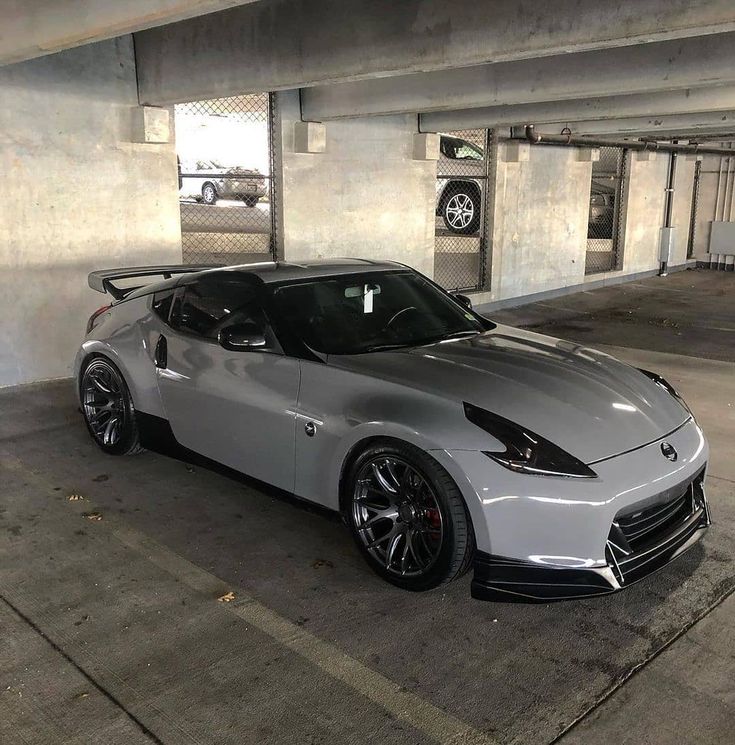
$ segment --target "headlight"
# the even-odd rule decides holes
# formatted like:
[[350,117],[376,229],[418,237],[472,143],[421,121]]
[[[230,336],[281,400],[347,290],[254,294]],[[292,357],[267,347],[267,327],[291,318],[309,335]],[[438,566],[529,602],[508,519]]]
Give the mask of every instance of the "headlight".
[[686,410],[689,414],[693,416],[692,411],[680,395],[670,383],[659,374],[640,368],[636,368],[650,379],[657,385],[665,390],[677,400]]
[[536,475],[557,476],[576,478],[594,478],[598,475],[585,464],[578,459],[542,437],[508,420],[465,402],[463,407],[468,420],[498,440],[506,449],[502,451],[485,451],[486,455],[510,470]]

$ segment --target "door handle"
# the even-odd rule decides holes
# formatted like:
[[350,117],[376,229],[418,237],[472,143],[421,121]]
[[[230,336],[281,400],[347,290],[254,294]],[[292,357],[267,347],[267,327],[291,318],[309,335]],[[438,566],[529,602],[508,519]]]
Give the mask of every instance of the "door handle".
[[167,339],[162,333],[158,339],[154,353],[154,362],[157,368],[164,369],[167,367]]

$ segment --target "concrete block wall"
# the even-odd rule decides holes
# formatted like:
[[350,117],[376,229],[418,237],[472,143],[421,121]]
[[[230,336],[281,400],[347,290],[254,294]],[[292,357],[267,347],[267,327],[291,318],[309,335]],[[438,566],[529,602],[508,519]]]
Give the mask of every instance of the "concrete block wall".
[[87,272],[100,268],[181,261],[177,176],[174,144],[134,144],[132,134],[133,110],[137,103],[136,79],[131,36],[127,36],[14,65],[0,68],[0,307],[0,386],[67,376],[89,314],[106,299],[86,286]]
[[687,256],[691,216],[691,208],[693,193],[696,162],[691,156],[680,155],[677,157],[672,216],[672,222],[676,229],[674,249],[669,263],[673,266],[684,264],[687,260]]
[[300,120],[299,100],[297,91],[286,91],[276,94],[276,107],[280,121],[281,146],[280,151],[281,168],[280,191],[278,195],[280,254],[285,260],[296,261],[312,258],[359,257],[401,261],[432,277],[434,262],[434,209],[436,194],[436,161],[413,160],[413,136],[417,129],[416,117],[406,115],[332,121],[326,124],[326,146],[324,152],[312,153],[294,152],[294,124]]
[[[577,148],[531,146],[526,160],[513,153],[509,158],[507,149],[518,144],[500,142],[495,155],[497,164],[489,246],[490,288],[473,295],[476,304],[486,306],[515,304],[528,295],[558,294],[567,289],[580,290],[586,285],[622,281],[627,277],[657,271],[659,267],[660,231],[663,227],[669,155],[648,153],[644,158],[629,152],[623,194],[623,218],[621,235],[622,267],[609,272],[585,275],[589,199],[592,164],[579,157]],[[677,229],[675,250],[669,266],[680,266],[686,262],[695,161],[679,155],[675,186],[673,221]]]
[[669,164],[668,155],[657,153],[629,153],[626,171],[626,185],[624,197],[623,261],[622,273],[638,273],[656,269],[659,265],[661,228],[664,223],[666,188]]
[[502,300],[578,284],[584,281],[588,213],[592,163],[579,160],[574,148],[529,147],[528,160],[508,162],[513,156],[508,152],[516,144],[500,142],[498,146],[491,242],[491,295],[483,300]]

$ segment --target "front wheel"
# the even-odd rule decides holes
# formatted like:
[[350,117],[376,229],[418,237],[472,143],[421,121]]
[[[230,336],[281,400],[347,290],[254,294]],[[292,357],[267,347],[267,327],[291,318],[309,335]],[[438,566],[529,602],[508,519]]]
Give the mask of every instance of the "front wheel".
[[259,201],[259,197],[251,196],[244,196],[243,199],[245,206],[250,207],[248,208],[253,208],[257,205]]
[[371,568],[384,579],[402,588],[415,591],[428,590],[450,581],[468,570],[474,551],[474,534],[461,494],[448,473],[432,458],[421,450],[405,443],[387,441],[365,450],[353,463],[347,477],[346,507],[348,523],[358,546]]
[[135,454],[143,451],[140,445],[132,398],[122,375],[114,364],[102,357],[95,357],[87,364],[80,377],[80,394],[82,410],[89,433],[100,448],[107,453],[115,455]]

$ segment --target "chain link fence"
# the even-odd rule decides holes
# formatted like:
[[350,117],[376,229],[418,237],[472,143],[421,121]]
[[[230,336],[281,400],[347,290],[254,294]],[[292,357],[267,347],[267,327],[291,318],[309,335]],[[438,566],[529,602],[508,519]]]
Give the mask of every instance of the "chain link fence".
[[481,288],[484,284],[485,258],[487,242],[486,210],[490,151],[490,134],[487,129],[442,133],[440,137],[440,155],[437,167],[435,217],[435,280],[448,290],[469,290]]
[[593,162],[590,195],[585,273],[590,274],[609,271],[619,268],[619,246],[621,233],[622,193],[625,175],[626,152],[623,148],[613,147],[600,147],[600,160]]
[[183,259],[183,263],[216,263],[233,264],[272,259],[274,255],[273,120],[273,97],[266,94],[253,94],[227,98],[198,101],[176,105],[175,116]]

